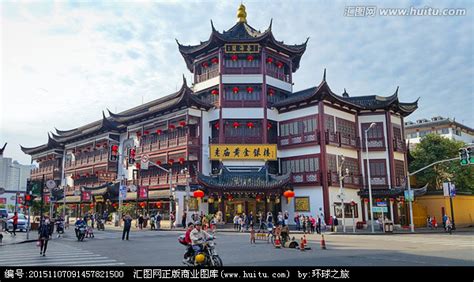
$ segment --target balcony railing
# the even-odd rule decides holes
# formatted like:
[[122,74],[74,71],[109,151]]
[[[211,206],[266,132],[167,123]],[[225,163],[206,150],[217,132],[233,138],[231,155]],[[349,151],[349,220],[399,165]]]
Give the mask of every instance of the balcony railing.
[[260,136],[254,137],[247,137],[243,136],[245,137],[225,137],[224,139],[224,143],[227,144],[259,144],[263,142],[262,139],[264,139]]
[[[369,149],[385,149],[385,143],[384,138],[369,138],[367,143]],[[366,148],[365,141],[364,139],[363,145],[364,143],[364,147],[361,149],[365,149]]]
[[201,74],[197,75],[196,76],[196,82],[198,83],[209,80],[210,79],[218,76],[219,74],[218,68],[216,67],[214,68],[209,70]]
[[291,83],[290,75],[286,74],[282,72],[272,70],[268,69],[267,70],[267,74],[270,76],[283,81],[286,82]]
[[[140,185],[147,186],[169,185],[169,175],[164,175],[142,176],[138,179]],[[187,181],[187,176],[183,174],[173,174],[171,180],[172,178],[172,184],[181,184],[185,185]],[[191,180],[190,178],[191,183],[195,183],[195,176],[191,176]]]
[[334,132],[326,131],[326,136],[327,144],[333,144],[339,146],[339,147],[346,146],[357,148],[359,147],[359,140],[356,136],[339,132]]
[[[344,186],[355,187],[360,187],[362,183],[362,175],[347,175],[346,177],[345,175],[343,182],[344,182]],[[329,172],[328,173],[328,177],[329,185],[336,186],[340,187],[339,178],[337,172],[333,172],[331,171]]]
[[158,151],[181,146],[192,145],[198,145],[200,140],[196,137],[185,136],[181,136],[173,138],[169,139],[163,140],[158,140],[158,141],[145,144],[137,148],[137,154],[140,154],[150,152]]
[[315,183],[320,183],[320,171],[316,171],[316,172],[293,173],[291,173],[291,182],[295,184]]
[[281,147],[295,145],[309,143],[315,143],[319,142],[318,137],[319,134],[316,132],[309,132],[297,135],[292,135],[281,137],[279,137],[279,144]]
[[406,150],[406,145],[404,141],[404,140],[399,139],[395,138],[393,140],[394,151],[403,152],[407,151]]
[[237,67],[233,68],[227,67],[223,69],[223,74],[257,74],[261,73],[261,71],[260,67]]
[[387,176],[371,176],[371,185],[380,186],[384,185],[388,185],[387,178]]

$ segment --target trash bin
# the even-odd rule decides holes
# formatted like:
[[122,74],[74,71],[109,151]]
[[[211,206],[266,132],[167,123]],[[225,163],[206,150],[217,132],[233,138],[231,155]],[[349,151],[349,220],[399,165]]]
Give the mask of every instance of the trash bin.
[[386,222],[384,225],[384,229],[385,233],[393,233],[393,223],[391,222]]

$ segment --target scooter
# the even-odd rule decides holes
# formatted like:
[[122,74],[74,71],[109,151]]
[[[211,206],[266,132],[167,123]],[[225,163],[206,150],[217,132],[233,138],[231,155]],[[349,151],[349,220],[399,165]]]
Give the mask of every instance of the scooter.
[[184,235],[181,235],[178,239],[179,242],[187,247],[187,251],[184,256],[183,264],[187,266],[194,266],[215,267],[219,267],[223,266],[222,260],[217,253],[215,249],[216,244],[212,241],[216,238],[213,236],[209,238],[201,245],[201,251],[197,252],[194,256],[190,257],[190,249],[189,251],[190,246],[186,243],[184,239]]
[[104,231],[105,229],[104,220],[102,219],[98,219],[97,222],[97,230],[101,230]]
[[63,221],[59,221],[55,224],[57,225],[56,228],[57,233],[62,234],[64,234],[64,225]]
[[75,228],[76,234],[76,238],[77,236],[78,241],[83,241],[85,237],[86,233],[86,226],[82,224],[83,225],[76,226]]

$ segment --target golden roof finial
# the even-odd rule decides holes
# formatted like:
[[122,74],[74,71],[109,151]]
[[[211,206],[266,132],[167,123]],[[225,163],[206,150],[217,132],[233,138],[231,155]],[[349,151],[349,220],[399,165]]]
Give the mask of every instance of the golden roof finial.
[[247,22],[246,17],[247,17],[246,8],[242,3],[241,3],[238,9],[237,15],[238,21],[239,22]]

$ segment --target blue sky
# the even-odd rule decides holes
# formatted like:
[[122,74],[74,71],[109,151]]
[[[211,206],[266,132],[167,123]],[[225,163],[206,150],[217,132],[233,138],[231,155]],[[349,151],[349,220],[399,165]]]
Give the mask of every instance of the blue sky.
[[[31,159],[20,151],[19,146],[36,146],[46,142],[48,130],[73,128],[101,118],[101,110],[121,111],[173,92],[180,86],[183,72],[191,83],[191,75],[178,51],[175,38],[184,44],[195,44],[208,39],[211,31],[210,19],[219,31],[226,30],[235,25],[237,8],[241,1],[210,1],[136,1],[50,2],[44,1],[12,2],[4,1],[0,4],[1,14],[1,56],[0,143],[8,142],[6,155],[27,164]],[[376,94],[383,96],[392,95],[398,85],[401,101],[413,101],[420,97],[419,108],[408,120],[440,115],[453,118],[474,128],[473,105],[474,50],[473,45],[474,22],[472,1],[385,1],[381,4],[373,1],[337,1],[245,1],[248,23],[257,29],[265,30],[273,17],[273,32],[276,38],[290,44],[298,44],[310,39],[299,69],[294,76],[295,91],[316,85],[321,81],[323,69],[327,68],[327,81],[335,93],[342,93],[345,87],[351,96]],[[467,15],[439,17],[431,16],[390,17],[377,15],[373,17],[344,17],[345,6],[373,5],[379,8],[400,8],[421,7],[444,8],[467,8]]]

